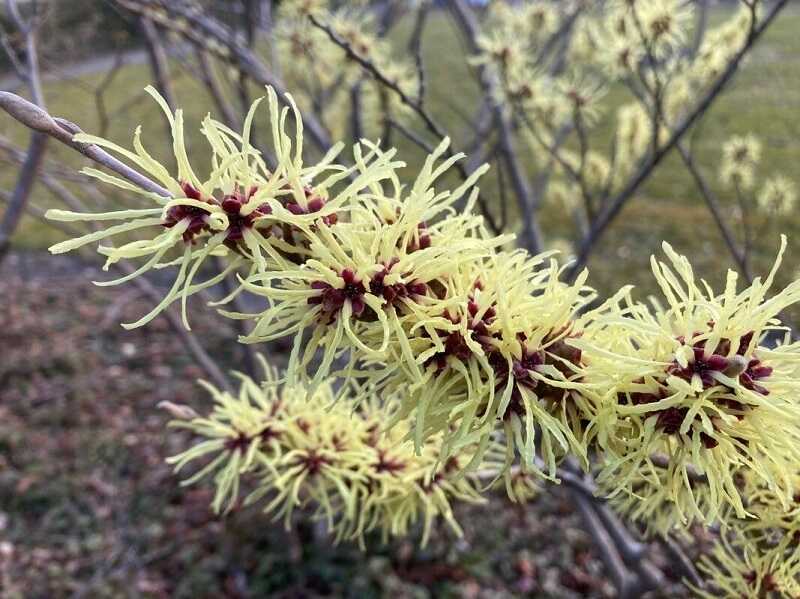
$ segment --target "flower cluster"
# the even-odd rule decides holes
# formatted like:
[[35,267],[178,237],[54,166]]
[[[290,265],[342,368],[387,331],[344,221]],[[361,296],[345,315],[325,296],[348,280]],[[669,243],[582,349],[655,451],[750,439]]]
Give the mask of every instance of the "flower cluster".
[[[717,521],[760,542],[759,530],[778,528],[794,514],[800,446],[800,343],[791,342],[779,314],[800,299],[800,280],[772,294],[786,240],[770,273],[742,290],[733,271],[719,293],[695,277],[689,261],[665,244],[666,263],[652,258],[652,268],[665,300],[639,304],[627,286],[598,307],[584,271],[567,283],[554,256],[509,249],[513,236],[491,236],[473,210],[483,166],[452,188],[442,182],[461,154],[445,158],[449,140],[441,142],[406,186],[394,152],[365,141],[353,148],[353,167],[336,163],[337,146],[311,167],[303,162],[302,120],[290,97],[282,110],[273,91],[268,91],[274,165],[271,169],[248,140],[257,102],[239,135],[208,117],[201,128],[212,148],[212,173],[201,181],[185,156],[182,113],[170,113],[178,173],[175,177],[148,154],[136,133],[133,152],[96,137],[79,137],[116,151],[159,182],[174,197],[162,197],[95,170],[92,174],[122,189],[136,191],[157,207],[99,214],[49,213],[56,219],[122,223],[52,247],[56,253],[129,232],[151,237],[98,248],[110,261],[143,258],[143,265],[119,283],[152,268],[177,268],[178,274],[166,298],[138,326],[175,301],[210,285],[235,271],[239,285],[233,294],[246,292],[265,299],[266,308],[248,315],[221,310],[222,315],[252,321],[246,344],[294,337],[281,387],[273,374],[260,386],[244,377],[238,397],[210,388],[217,408],[207,417],[180,423],[206,439],[172,459],[178,469],[199,458],[210,459],[188,482],[213,474],[217,511],[237,504],[244,473],[254,486],[244,502],[264,501],[266,511],[288,519],[297,507],[309,506],[339,538],[360,540],[371,530],[403,535],[418,517],[425,519],[425,539],[434,517],[442,515],[454,528],[450,500],[479,501],[482,473],[504,479],[509,496],[525,500],[536,493],[538,479],[557,477],[560,460],[573,454],[587,470],[597,463],[601,489],[625,514],[648,521],[650,530],[664,532],[690,523]],[[761,562],[766,550],[747,544],[757,585],[783,574]],[[193,282],[207,256],[225,255],[229,266],[199,283]],[[343,391],[334,392],[335,379],[347,380]],[[288,134],[288,116],[294,115],[293,135]],[[607,172],[599,160],[593,170]]]
[[723,144],[723,157],[719,170],[720,182],[729,187],[735,187],[742,190],[747,190],[753,187],[756,166],[760,163],[761,153],[761,141],[755,136],[751,134],[744,136],[733,136]]
[[761,163],[762,149],[761,141],[753,134],[731,136],[722,147],[722,158],[719,169],[719,177],[723,186],[732,189],[738,201],[740,216],[746,226],[753,226],[751,206],[757,209],[757,213],[762,219],[787,214],[794,208],[797,197],[797,190],[794,181],[778,172],[769,176],[762,183],[760,179],[759,164]]
[[[482,503],[481,482],[474,474],[461,475],[462,466],[476,453],[476,445],[463,447],[458,457],[441,458],[441,438],[431,437],[417,453],[406,440],[408,429],[402,425],[385,432],[385,423],[392,418],[392,403],[378,404],[374,395],[347,391],[335,393],[330,385],[323,385],[312,394],[302,387],[280,385],[275,373],[266,368],[267,378],[261,385],[240,374],[240,391],[234,395],[204,384],[214,399],[214,409],[208,416],[174,420],[172,426],[188,429],[203,440],[185,451],[167,460],[180,470],[198,461],[205,464],[183,483],[191,484],[210,476],[216,489],[213,505],[214,511],[227,511],[239,505],[262,504],[265,512],[284,519],[288,528],[294,510],[303,507],[325,522],[336,540],[355,540],[363,544],[365,535],[375,530],[386,536],[406,535],[417,520],[423,520],[422,544],[426,542],[436,518],[443,518],[457,535],[461,531],[452,513],[451,500]],[[496,473],[499,448],[492,445],[483,467]],[[530,489],[512,479],[522,494]],[[180,406],[170,405],[171,412],[180,414]],[[242,488],[249,489],[242,500]]]
[[[659,512],[662,500],[671,504],[664,521],[652,520],[652,527],[667,529],[695,520],[708,524],[731,513],[738,518],[751,517],[738,484],[742,475],[753,476],[785,506],[795,491],[791,465],[798,459],[800,450],[800,414],[795,399],[799,383],[796,378],[800,345],[786,341],[775,348],[766,344],[766,336],[783,331],[776,316],[800,298],[800,281],[792,284],[772,297],[767,298],[785,247],[785,238],[774,267],[765,280],[756,279],[745,291],[737,291],[737,274],[729,270],[725,289],[717,294],[704,282],[697,282],[688,260],[664,244],[669,264],[652,259],[653,270],[667,305],[654,302],[654,308],[633,301],[629,289],[623,289],[592,322],[583,338],[572,342],[583,350],[586,383],[602,396],[597,423],[598,441],[606,453],[600,479],[612,496],[629,494],[619,502],[631,515],[648,518]],[[643,497],[646,505],[638,505],[633,496]]]
[[784,214],[790,213],[796,205],[797,197],[797,188],[795,183],[790,179],[782,175],[776,175],[766,180],[757,198],[757,203],[759,207],[767,213]]
[[[496,101],[507,111],[522,115],[521,123],[535,123],[520,130],[520,138],[530,146],[544,178],[552,184],[566,185],[581,202],[571,202],[578,226],[596,210],[595,204],[623,189],[630,178],[657,148],[665,143],[742,48],[759,17],[758,3],[749,3],[720,24],[709,28],[705,36],[696,40],[691,33],[694,20],[692,3],[679,0],[621,0],[612,2],[564,4],[542,1],[518,3],[493,2],[489,5],[483,33],[477,40],[478,52],[470,62],[488,71]],[[632,97],[613,114],[607,115],[605,96],[609,88],[629,91]],[[588,130],[603,127],[611,130],[611,143],[601,151],[591,146]],[[723,176],[729,180],[733,170]]]
[[693,589],[697,596],[703,599],[715,599],[721,596],[728,597],[743,597],[756,599],[772,597],[800,597],[800,561],[797,554],[790,554],[787,559],[785,548],[779,546],[760,551],[750,546],[733,543],[724,540],[721,544],[717,545],[710,556],[706,556],[699,564],[700,571],[708,577],[713,588],[697,588]]
[[[348,168],[332,163],[343,145],[335,145],[321,161],[310,167],[303,165],[303,138],[302,119],[290,96],[296,128],[293,141],[286,133],[285,125],[290,108],[279,109],[277,96],[270,87],[268,95],[270,121],[273,126],[273,149],[277,162],[275,169],[268,168],[261,153],[250,144],[250,132],[260,99],[253,104],[245,120],[243,132],[238,134],[208,115],[200,128],[211,149],[211,172],[201,180],[190,164],[185,146],[183,113],[180,109],[173,113],[155,89],[148,87],[147,91],[159,102],[171,125],[177,174],[173,175],[150,155],[140,140],[140,127],[133,137],[133,152],[100,137],[84,134],[76,135],[76,141],[96,144],[116,152],[161,184],[171,196],[165,197],[139,188],[121,178],[87,167],[83,172],[104,182],[145,197],[155,207],[88,214],[57,210],[47,211],[47,217],[53,220],[94,222],[123,221],[118,224],[51,246],[52,253],[67,252],[92,243],[135,231],[139,238],[119,246],[101,246],[97,251],[107,257],[105,269],[122,259],[148,258],[132,274],[99,285],[119,285],[151,269],[178,265],[179,269],[173,285],[161,303],[136,322],[124,326],[132,328],[144,325],[175,301],[181,299],[184,322],[188,328],[186,301],[190,295],[216,284],[225,276],[242,268],[261,273],[267,269],[267,258],[285,264],[304,259],[309,241],[304,232],[313,230],[315,220],[324,224],[335,221],[337,206],[347,201],[357,191],[380,180],[393,167],[392,153],[362,155],[359,147],[354,148],[358,166]],[[194,279],[209,256],[225,255],[231,258],[225,271],[198,283]],[[350,181],[349,185],[336,187],[342,181]],[[150,234],[150,239],[142,239],[144,231]]]
[[699,85],[706,85],[725,70],[730,60],[745,44],[754,26],[756,20],[760,18],[762,3],[758,1],[750,2],[743,2],[733,16],[720,24],[709,29],[699,49],[690,73],[692,81]]
[[[53,247],[55,253],[131,230],[155,230],[156,237],[98,250],[110,259],[146,257],[144,264],[118,284],[151,268],[178,267],[178,275],[168,295],[148,316],[129,326],[141,326],[178,297],[186,312],[186,297],[236,271],[242,290],[267,299],[267,308],[254,314],[221,311],[226,317],[252,319],[255,325],[242,342],[259,343],[289,336],[295,337],[286,375],[291,384],[309,384],[312,392],[332,375],[368,383],[375,393],[401,396],[393,424],[410,418],[417,451],[432,437],[442,436],[442,460],[458,456],[466,444],[478,443],[477,456],[463,467],[476,468],[498,428],[506,430],[507,468],[521,455],[526,470],[539,472],[534,444],[539,439],[548,477],[554,477],[557,461],[571,451],[586,458],[582,429],[591,416],[593,401],[579,392],[581,356],[569,343],[583,333],[579,312],[593,297],[582,274],[573,285],[558,281],[562,269],[550,256],[500,251],[513,237],[489,235],[473,209],[478,191],[473,187],[487,167],[479,168],[455,189],[442,189],[438,182],[461,155],[442,160],[449,141],[444,140],[429,158],[410,187],[401,186],[394,154],[366,141],[354,149],[355,165],[349,168],[333,163],[337,147],[311,168],[302,163],[302,122],[295,108],[295,140],[286,135],[287,107],[279,112],[276,95],[270,90],[269,101],[277,168],[269,170],[248,139],[256,102],[240,137],[209,118],[202,128],[212,147],[214,171],[206,182],[196,177],[184,153],[182,113],[171,114],[179,174],[175,178],[149,157],[136,134],[134,153],[97,138],[81,137],[121,153],[182,197],[172,200],[144,194],[162,204],[142,217],[137,210],[85,215],[52,211],[53,218],[90,221],[111,218],[130,221]],[[192,282],[205,257],[220,252],[230,257],[229,267],[201,283]],[[165,257],[175,247],[178,260]],[[132,188],[116,178],[109,182]]]

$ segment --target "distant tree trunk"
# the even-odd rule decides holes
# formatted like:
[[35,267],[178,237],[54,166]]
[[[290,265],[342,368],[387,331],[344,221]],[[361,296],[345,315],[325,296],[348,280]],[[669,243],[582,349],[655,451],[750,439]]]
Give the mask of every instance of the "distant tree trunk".
[[17,181],[6,210],[0,223],[0,261],[4,257],[10,246],[10,239],[20,220],[25,210],[26,204],[37,177],[39,167],[42,161],[47,143],[47,135],[40,132],[32,132],[25,160],[20,169]]
[[243,15],[244,27],[248,46],[252,47],[254,43],[261,20],[260,15],[262,8],[262,0],[243,0]]

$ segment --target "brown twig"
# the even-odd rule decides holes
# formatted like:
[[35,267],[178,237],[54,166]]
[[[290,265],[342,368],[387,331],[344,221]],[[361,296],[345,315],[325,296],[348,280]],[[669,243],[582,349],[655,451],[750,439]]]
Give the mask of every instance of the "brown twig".
[[163,197],[173,197],[169,191],[115,158],[96,145],[74,141],[74,136],[82,131],[77,125],[65,119],[53,117],[41,108],[13,93],[0,91],[0,107],[25,126],[54,138],[121,176],[146,191],[150,191]]
[[390,117],[387,121],[391,127],[392,127],[427,153],[431,153],[434,150],[433,146],[426,141],[416,133],[401,123],[391,118]]
[[170,108],[175,109],[177,105],[174,91],[169,71],[169,66],[166,51],[162,42],[162,35],[157,25],[147,16],[141,14],[139,21],[144,38],[147,52],[156,87],[167,103]]
[[124,54],[121,50],[116,53],[112,67],[106,73],[103,78],[94,89],[93,93],[99,121],[98,133],[101,137],[107,134],[110,123],[110,118],[105,103],[105,93],[108,88],[116,77],[124,63]]
[[695,587],[702,588],[705,583],[698,573],[692,562],[677,541],[669,535],[660,535],[659,540],[670,557],[671,561],[677,565],[680,571],[688,581],[692,583]]
[[232,129],[241,129],[241,120],[231,108],[229,100],[226,97],[215,70],[214,65],[207,52],[203,46],[195,44],[195,55],[199,65],[198,74],[209,91],[214,102],[225,124]]
[[740,249],[728,224],[722,213],[719,201],[705,180],[688,149],[680,142],[676,147],[686,168],[692,177],[696,187],[710,212],[737,267],[748,283],[752,283],[752,276],[747,259],[746,253]]
[[612,539],[595,510],[590,498],[582,493],[573,493],[572,498],[585,523],[587,530],[598,549],[607,571],[613,581],[619,599],[631,599],[639,595],[634,594],[638,586],[635,575],[628,570]]
[[426,87],[426,81],[423,57],[422,52],[422,42],[423,34],[431,8],[431,3],[422,3],[417,10],[414,26],[409,42],[408,47],[410,54],[414,57],[418,78],[417,96],[416,100],[421,107],[424,103]]

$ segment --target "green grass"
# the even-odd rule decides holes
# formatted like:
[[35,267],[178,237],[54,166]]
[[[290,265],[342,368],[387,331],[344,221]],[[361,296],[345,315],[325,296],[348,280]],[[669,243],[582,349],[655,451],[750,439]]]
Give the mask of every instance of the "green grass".
[[[694,150],[702,169],[728,210],[733,211],[732,198],[716,185],[716,169],[723,141],[731,135],[755,131],[764,141],[764,155],[760,178],[777,171],[793,176],[800,161],[800,122],[797,118],[800,101],[800,40],[796,34],[800,27],[800,11],[790,9],[781,16],[762,39],[729,90],[713,105],[695,136]],[[592,257],[593,283],[605,292],[629,280],[650,290],[647,262],[651,253],[657,250],[663,238],[695,259],[698,271],[716,281],[730,261],[716,229],[678,156],[670,156],[621,214]],[[463,116],[473,114],[478,91],[454,27],[442,14],[435,14],[429,23],[423,45],[428,81],[427,107],[453,136],[457,147],[463,146],[469,134]],[[98,132],[99,122],[94,105],[93,88],[104,75],[98,74],[76,79],[45,83],[45,94],[50,112],[78,122],[87,132]],[[153,152],[166,158],[169,148],[164,142],[164,123],[156,105],[145,98],[113,118],[106,136],[127,146],[134,127],[141,123]],[[189,147],[202,171],[205,155],[195,125],[214,106],[205,91],[185,73],[175,81],[178,98],[190,124]],[[131,102],[150,81],[149,69],[145,64],[124,66],[106,93],[107,110],[112,113]],[[800,220],[792,214],[779,223],[765,222],[755,255],[757,266],[767,265],[777,245],[777,232],[796,233]],[[43,248],[59,237],[59,233],[33,220],[25,220],[13,241],[21,248]],[[540,215],[547,238],[574,237],[570,219],[559,208],[545,208]],[[392,142],[398,146],[411,174],[424,158],[416,146],[396,135]],[[6,118],[0,126],[0,131],[23,144],[28,134]],[[614,90],[606,97],[606,115],[613,115],[620,104],[631,100]],[[81,158],[66,148],[51,144],[53,155],[71,164],[80,165]],[[607,148],[608,127],[599,126],[591,138],[598,151]],[[488,197],[497,198],[495,175],[490,172],[481,184]],[[14,169],[6,167],[0,173],[0,184],[8,188],[14,181]],[[408,23],[401,23],[394,35],[401,45],[408,33]],[[48,204],[40,187],[33,196],[38,205]],[[717,19],[724,17],[722,9],[713,16]]]

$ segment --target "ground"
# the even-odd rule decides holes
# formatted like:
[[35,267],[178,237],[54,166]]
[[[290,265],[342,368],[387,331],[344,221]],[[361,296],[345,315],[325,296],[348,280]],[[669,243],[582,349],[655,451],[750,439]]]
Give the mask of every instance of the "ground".
[[[96,598],[313,597],[554,597],[612,597],[613,591],[567,494],[561,489],[548,490],[526,507],[510,503],[500,494],[488,494],[488,505],[457,506],[458,518],[466,530],[461,540],[441,526],[428,547],[419,548],[419,534],[386,544],[372,537],[364,554],[353,544],[331,545],[321,528],[298,517],[288,532],[255,510],[242,510],[222,519],[210,512],[211,488],[207,483],[185,489],[163,460],[188,446],[189,438],[165,427],[169,417],[155,406],[162,400],[190,403],[202,411],[208,399],[193,381],[202,375],[161,316],[143,329],[126,332],[117,323],[142,313],[151,303],[128,290],[97,290],[87,282],[102,275],[94,268],[69,258],[44,258],[36,254],[15,254],[0,269],[0,347],[4,348],[0,369],[0,595],[4,599]],[[196,302],[191,308],[193,330],[214,349],[213,356],[227,367],[241,362],[239,354],[229,352],[231,332],[220,328],[219,319]],[[655,597],[681,597],[678,585],[674,582]]]

